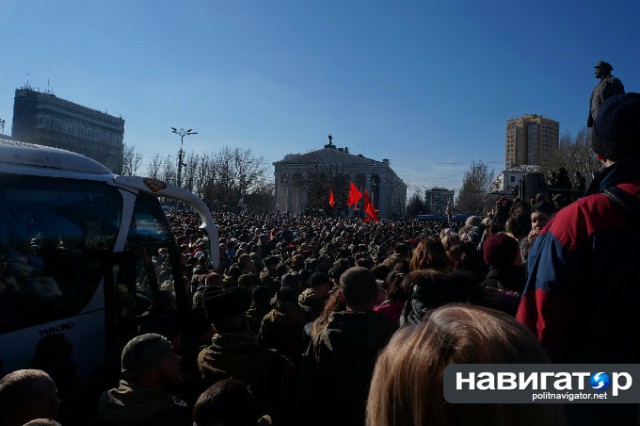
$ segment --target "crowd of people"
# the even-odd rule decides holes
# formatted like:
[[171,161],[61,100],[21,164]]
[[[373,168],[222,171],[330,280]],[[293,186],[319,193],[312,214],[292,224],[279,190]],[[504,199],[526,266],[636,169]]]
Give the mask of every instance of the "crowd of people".
[[[464,224],[406,221],[363,222],[356,218],[294,217],[280,214],[242,215],[214,212],[219,231],[220,267],[210,270],[205,249],[208,243],[197,227],[198,217],[183,211],[169,217],[180,249],[192,313],[187,331],[172,313],[176,302],[169,297],[163,313],[148,321],[121,351],[119,382],[102,392],[96,408],[82,412],[55,390],[69,385],[52,380],[57,370],[45,367],[11,373],[0,380],[0,425],[55,424],[56,410],[62,424],[132,425],[423,425],[602,424],[603,418],[618,425],[638,418],[634,406],[612,411],[601,406],[582,408],[542,405],[449,405],[442,393],[444,367],[458,363],[638,363],[640,346],[635,315],[639,290],[632,272],[639,255],[637,221],[640,187],[640,95],[626,94],[603,106],[594,126],[593,147],[605,167],[581,199],[557,212],[551,199],[541,193],[533,200],[499,198],[489,214],[469,217]],[[600,313],[594,318],[592,308],[597,304]]]

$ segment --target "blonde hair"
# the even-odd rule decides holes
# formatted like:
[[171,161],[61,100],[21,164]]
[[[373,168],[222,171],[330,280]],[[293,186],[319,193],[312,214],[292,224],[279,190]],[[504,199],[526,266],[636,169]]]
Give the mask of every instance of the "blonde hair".
[[547,363],[548,359],[542,347],[528,329],[506,314],[486,308],[463,305],[449,305],[435,310],[424,322],[400,329],[392,338],[388,345],[378,358],[373,375],[367,406],[367,426],[385,426],[400,425],[409,426],[436,425],[442,426],[465,425],[556,425],[559,421],[559,413],[556,407],[540,405],[489,404],[481,405],[450,405],[443,398],[443,373],[446,366],[451,364],[478,363]]

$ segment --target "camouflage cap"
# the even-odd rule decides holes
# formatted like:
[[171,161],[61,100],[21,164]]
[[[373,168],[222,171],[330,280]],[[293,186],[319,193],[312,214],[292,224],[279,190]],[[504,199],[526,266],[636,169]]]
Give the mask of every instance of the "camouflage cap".
[[123,349],[121,356],[121,373],[126,378],[131,379],[139,376],[155,366],[168,355],[173,352],[173,347],[170,341],[161,335],[153,333],[147,333],[135,337],[128,342]]

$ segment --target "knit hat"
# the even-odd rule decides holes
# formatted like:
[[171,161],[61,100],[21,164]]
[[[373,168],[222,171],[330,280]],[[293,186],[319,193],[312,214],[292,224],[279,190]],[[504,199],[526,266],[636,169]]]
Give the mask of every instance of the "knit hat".
[[472,215],[467,218],[465,222],[465,226],[479,226],[481,225],[481,221],[479,217],[478,216],[474,216]]
[[241,275],[238,279],[238,287],[249,289],[253,286],[257,286],[260,284],[260,280],[258,276],[256,274],[252,273],[248,273]]
[[228,277],[232,277],[237,278],[242,274],[240,268],[238,264],[233,264],[231,265],[230,265],[225,275]]
[[608,99],[601,105],[594,123],[591,140],[593,151],[609,160],[616,161],[632,158],[640,158],[640,93],[627,93],[614,96]]
[[252,298],[254,303],[264,303],[269,301],[273,295],[273,291],[267,286],[263,285],[259,285],[253,289]]
[[128,379],[136,378],[155,366],[167,356],[173,352],[172,344],[164,337],[158,334],[152,333],[147,333],[135,337],[126,344],[122,351],[121,358],[121,372],[124,377]]
[[490,235],[484,242],[483,247],[483,258],[485,263],[497,269],[503,267],[513,264],[519,252],[519,246],[518,241],[504,233]]
[[287,273],[281,277],[281,286],[291,287],[296,286],[298,282],[298,278],[297,274],[289,273]]
[[251,296],[246,289],[238,287],[233,287],[222,290],[214,287],[206,287],[203,294],[203,305],[207,314],[207,318],[212,322],[214,322],[235,316],[243,313],[247,311],[251,304]]
[[277,265],[280,261],[280,258],[277,256],[273,255],[265,258],[264,261],[265,266],[273,266]]

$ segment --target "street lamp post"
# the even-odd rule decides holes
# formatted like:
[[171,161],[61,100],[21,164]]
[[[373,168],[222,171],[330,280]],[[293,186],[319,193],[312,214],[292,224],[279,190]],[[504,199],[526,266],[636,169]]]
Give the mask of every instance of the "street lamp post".
[[181,176],[182,168],[185,164],[183,162],[183,141],[185,136],[197,134],[193,129],[186,130],[182,128],[178,130],[174,127],[171,128],[172,133],[178,134],[181,138],[180,149],[178,155],[178,160],[177,177],[176,182],[178,187],[181,187]]

